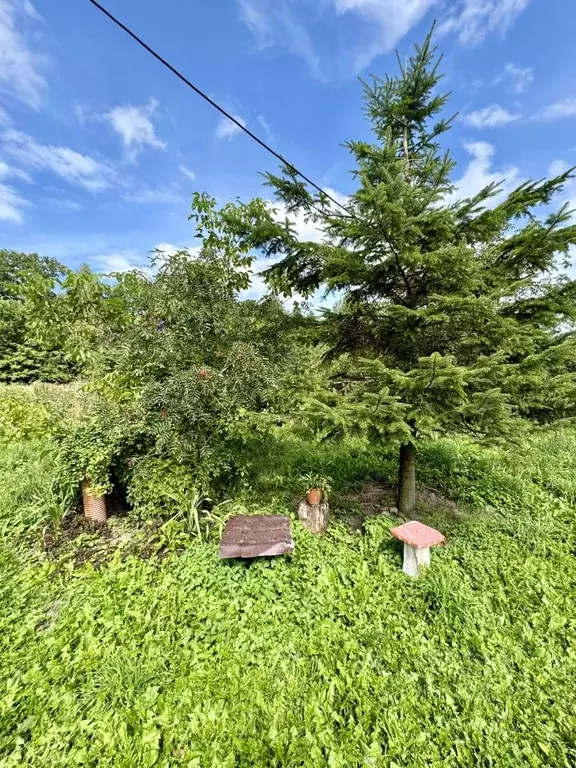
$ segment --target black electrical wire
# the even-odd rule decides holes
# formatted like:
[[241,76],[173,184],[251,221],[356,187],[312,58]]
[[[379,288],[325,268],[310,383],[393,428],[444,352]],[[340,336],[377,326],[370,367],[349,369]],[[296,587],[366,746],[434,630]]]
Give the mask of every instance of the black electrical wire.
[[251,131],[236,118],[224,109],[183,75],[173,66],[98,2],[94,0],[88,0],[93,5],[124,31],[154,57],[201,97],[271,154],[284,164],[290,170],[299,176],[346,213],[350,216],[350,211],[343,205],[290,163],[277,152]]

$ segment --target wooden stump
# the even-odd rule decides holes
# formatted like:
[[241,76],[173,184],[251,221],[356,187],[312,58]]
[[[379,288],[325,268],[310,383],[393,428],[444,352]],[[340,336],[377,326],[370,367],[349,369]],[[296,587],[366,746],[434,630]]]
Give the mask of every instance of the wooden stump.
[[317,534],[321,534],[326,532],[328,526],[329,516],[329,505],[327,501],[322,502],[318,504],[311,505],[304,499],[300,504],[298,510],[298,517],[304,527],[308,529],[311,533]]

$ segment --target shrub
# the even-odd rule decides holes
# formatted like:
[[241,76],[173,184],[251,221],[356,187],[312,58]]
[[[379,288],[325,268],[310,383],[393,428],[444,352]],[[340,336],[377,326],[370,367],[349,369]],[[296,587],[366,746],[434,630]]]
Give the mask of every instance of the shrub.
[[30,384],[13,383],[9,384],[0,384],[0,402],[4,400],[15,400],[23,404],[40,405],[50,412],[56,423],[77,424],[84,423],[93,411],[97,400],[96,396],[81,382],[61,384],[36,381]]
[[185,465],[177,463],[172,459],[153,456],[145,456],[135,459],[127,480],[127,498],[133,509],[133,514],[140,519],[146,520],[164,516],[172,516],[180,511],[184,499],[194,496],[197,492],[197,478],[192,470]]
[[130,408],[100,401],[96,401],[89,419],[79,424],[73,422],[65,423],[56,436],[59,446],[59,472],[62,484],[76,487],[85,479],[90,479],[93,493],[107,493],[111,491],[115,479],[120,478],[125,474],[127,457],[133,456],[145,440],[145,434],[137,408]]
[[12,396],[0,398],[0,441],[5,442],[42,439],[55,433],[58,425],[58,419],[48,408],[40,403],[27,401],[23,398]]

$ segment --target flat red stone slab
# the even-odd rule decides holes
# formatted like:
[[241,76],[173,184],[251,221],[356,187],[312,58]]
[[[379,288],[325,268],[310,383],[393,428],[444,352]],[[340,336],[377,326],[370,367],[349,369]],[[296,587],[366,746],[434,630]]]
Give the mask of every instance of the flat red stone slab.
[[418,549],[424,549],[445,542],[445,537],[438,531],[417,521],[411,521],[400,526],[394,528],[390,530],[391,535],[408,544]]
[[224,530],[220,546],[219,555],[220,559],[243,558],[250,558],[266,556],[278,556],[292,553],[294,548],[289,519],[283,516],[265,515],[256,515],[252,516],[236,516],[229,519]]

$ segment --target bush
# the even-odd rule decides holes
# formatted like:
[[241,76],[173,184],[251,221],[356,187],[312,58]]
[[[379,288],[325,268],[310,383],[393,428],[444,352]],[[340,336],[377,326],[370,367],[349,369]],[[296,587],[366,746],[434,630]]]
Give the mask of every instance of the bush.
[[56,423],[77,424],[84,423],[93,411],[97,398],[80,382],[65,384],[57,384],[37,381],[30,384],[0,384],[0,402],[4,400],[16,400],[22,403],[28,403],[33,406],[40,405],[50,412]]
[[0,398],[0,442],[6,442],[28,440],[37,440],[53,435],[58,426],[58,420],[48,408],[40,403],[29,402],[22,398],[14,397]]
[[10,382],[29,382],[38,380],[50,382],[70,382],[77,372],[67,359],[62,349],[49,344],[44,344],[34,337],[29,328],[30,310],[23,301],[9,299],[0,299],[0,380]]
[[127,499],[133,508],[133,514],[140,519],[147,520],[159,517],[173,516],[181,510],[184,500],[194,496],[197,492],[197,478],[190,468],[171,459],[152,456],[144,456],[134,460],[133,466],[128,475],[127,484]]

